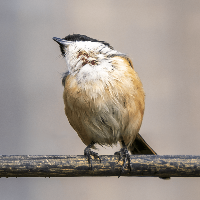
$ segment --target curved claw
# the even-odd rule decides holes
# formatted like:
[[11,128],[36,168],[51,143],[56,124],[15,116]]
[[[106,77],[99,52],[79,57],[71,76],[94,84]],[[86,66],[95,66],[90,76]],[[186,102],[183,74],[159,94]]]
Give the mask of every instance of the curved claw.
[[119,150],[121,151],[115,152],[114,156],[115,155],[119,155],[119,161],[122,160],[123,162],[122,168],[121,171],[124,172],[124,168],[125,168],[126,161],[128,161],[128,167],[131,172],[130,161],[130,156],[126,147],[125,149],[124,147]]
[[91,147],[95,144],[92,142],[91,144],[87,146],[84,150],[84,155],[87,157],[89,165],[91,166],[91,170],[92,168],[92,160],[91,156],[95,157],[93,158],[98,158],[100,161],[101,164],[101,160],[99,155],[97,155],[99,154],[91,150]]
[[[129,171],[131,171],[130,160],[130,156],[127,148],[125,144],[124,143],[123,141],[122,143],[123,146],[120,150],[120,151],[114,153],[114,155],[119,155],[119,161],[122,160],[123,162],[122,168],[121,169],[121,173],[125,172],[124,171],[125,165],[128,160],[128,167]],[[120,178],[120,175],[119,176]]]

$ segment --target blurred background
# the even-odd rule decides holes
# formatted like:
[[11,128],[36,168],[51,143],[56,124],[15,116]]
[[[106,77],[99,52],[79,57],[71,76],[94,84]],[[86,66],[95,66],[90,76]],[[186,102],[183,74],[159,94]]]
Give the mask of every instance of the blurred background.
[[[115,49],[126,54],[132,59],[134,66],[142,81],[146,94],[146,107],[144,119],[140,133],[157,153],[163,155],[200,155],[200,41],[200,1],[196,0],[139,0],[103,0],[99,1],[89,0],[58,0],[54,1],[38,0],[31,1],[23,0],[12,0],[6,1],[0,0],[0,100],[0,154],[9,155],[82,155],[85,147],[75,132],[70,126],[64,113],[64,104],[62,98],[63,88],[61,84],[62,73],[66,71],[65,61],[60,56],[59,46],[53,41],[52,37],[64,37],[69,34],[78,33],[109,42]],[[50,200],[57,199],[131,199],[174,199],[189,200],[197,199],[200,194],[200,178],[172,178],[168,181],[164,181],[158,178],[134,177],[81,177],[73,178],[0,178],[0,200],[19,200],[24,199],[35,200],[46,199]],[[112,154],[112,149],[104,149],[99,154]]]

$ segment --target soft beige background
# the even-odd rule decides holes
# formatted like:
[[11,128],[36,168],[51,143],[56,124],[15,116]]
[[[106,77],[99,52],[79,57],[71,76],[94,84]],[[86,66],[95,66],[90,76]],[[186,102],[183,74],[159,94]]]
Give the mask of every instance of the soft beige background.
[[[91,0],[54,0],[50,1],[40,0],[11,0],[7,1],[1,0],[0,5],[0,135],[0,154],[10,154],[19,155],[28,154],[37,155],[54,154],[81,155],[85,146],[70,126],[64,114],[64,108],[62,96],[61,74],[66,70],[65,61],[61,57],[58,45],[53,41],[52,37],[63,37],[69,34],[76,33],[85,34],[91,37],[109,42],[114,48],[129,55],[132,59],[135,68],[143,83],[146,94],[146,107],[144,121],[140,132],[158,154],[167,155],[200,155],[200,23],[200,1],[196,0],[150,0],[103,0],[99,1]],[[101,177],[97,178],[93,177],[79,178],[0,178],[0,200],[19,200],[26,199],[30,200],[79,199],[120,199],[125,199],[180,200],[197,199],[200,195],[200,178],[173,178],[167,182],[157,178],[129,177]],[[103,154],[111,152],[104,149]]]

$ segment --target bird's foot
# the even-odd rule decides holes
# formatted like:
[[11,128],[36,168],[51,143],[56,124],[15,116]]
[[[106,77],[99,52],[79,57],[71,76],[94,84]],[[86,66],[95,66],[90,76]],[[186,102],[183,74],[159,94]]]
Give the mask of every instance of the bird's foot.
[[[114,153],[114,155],[118,155],[119,157],[119,161],[122,160],[123,162],[122,168],[121,169],[121,173],[125,172],[124,171],[125,165],[128,160],[128,167],[129,171],[131,171],[130,160],[130,156],[127,148],[125,144],[123,143],[122,142],[123,146],[120,150],[120,151]],[[119,174],[119,176],[118,179],[120,176]]]
[[128,151],[126,147],[124,147],[120,149],[120,151],[114,153],[114,155],[119,155],[119,161],[122,160],[123,161],[123,165],[122,166],[121,171],[124,172],[124,168],[125,168],[126,161],[128,161],[128,167],[131,172],[130,161],[130,156]]
[[97,155],[99,154],[91,150],[91,147],[95,144],[92,142],[91,144],[87,146],[84,150],[84,154],[88,160],[88,162],[92,170],[92,160],[91,156],[95,157],[93,158],[98,158],[100,161],[101,164],[101,160],[99,155]]

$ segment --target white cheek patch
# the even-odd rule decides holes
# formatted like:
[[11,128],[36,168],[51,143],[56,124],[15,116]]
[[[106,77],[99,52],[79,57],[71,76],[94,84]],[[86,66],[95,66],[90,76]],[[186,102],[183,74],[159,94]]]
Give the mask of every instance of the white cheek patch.
[[98,42],[84,41],[77,41],[79,42],[75,42],[67,47],[66,51],[66,55],[65,57],[69,71],[70,75],[76,76],[77,83],[83,88],[86,87],[87,84],[91,86],[95,83],[98,84],[103,84],[104,86],[107,84],[112,84],[113,80],[112,76],[110,76],[110,74],[113,70],[112,59],[109,55],[120,54],[120,53],[116,51],[111,49],[103,44]]
[[92,51],[98,51],[99,49],[104,47],[104,45],[97,42],[85,41],[78,41],[76,42],[75,42],[71,45],[67,48],[69,48],[69,53],[70,51],[73,55],[74,54],[79,50],[83,50],[87,52]]
[[[77,82],[80,84],[88,83],[94,81],[98,81],[100,80],[104,82],[108,82],[109,78],[109,72],[111,69],[109,70],[105,64],[98,65],[94,66],[92,66],[88,64],[86,64],[86,65],[82,67],[77,75]],[[109,68],[113,68],[112,67],[109,63]]]

